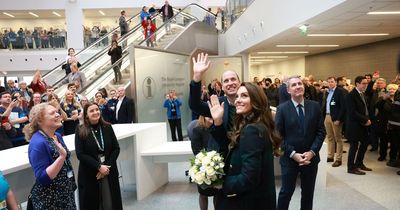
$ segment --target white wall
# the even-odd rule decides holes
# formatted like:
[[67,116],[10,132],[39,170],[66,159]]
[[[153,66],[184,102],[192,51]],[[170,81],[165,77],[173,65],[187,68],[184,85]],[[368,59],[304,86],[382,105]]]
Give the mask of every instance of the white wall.
[[[281,79],[285,76],[289,76],[296,75],[304,76],[305,74],[305,58],[304,57],[291,60],[284,61],[277,63],[259,65],[259,66],[254,69],[257,69],[257,75],[260,79],[266,77],[275,78],[277,77]],[[252,69],[249,71],[252,72]],[[252,78],[255,76],[251,77]]]
[[223,37],[219,40],[226,43],[220,45],[224,48],[218,51],[224,54],[219,54],[228,56],[238,54],[249,48],[258,44],[263,41],[305,21],[345,1],[346,0],[328,0],[330,1],[312,0],[301,1],[297,0],[255,0],[227,31]]

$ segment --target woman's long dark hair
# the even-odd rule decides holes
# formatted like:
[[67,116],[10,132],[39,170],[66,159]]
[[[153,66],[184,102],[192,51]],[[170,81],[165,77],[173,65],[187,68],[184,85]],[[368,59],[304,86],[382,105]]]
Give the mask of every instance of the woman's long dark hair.
[[[83,124],[79,126],[79,132],[78,134],[80,139],[82,140],[86,140],[91,132],[91,125],[89,119],[87,115],[88,108],[93,105],[95,105],[99,108],[98,104],[96,103],[86,103],[83,109],[83,114],[84,122]],[[100,112],[99,126],[103,127],[111,125],[111,124],[105,121],[102,117],[101,113]]]
[[268,106],[268,101],[266,96],[262,89],[258,85],[248,82],[244,82],[240,84],[247,89],[250,99],[252,110],[250,114],[246,116],[242,115],[236,115],[235,121],[234,132],[233,136],[232,136],[230,145],[235,146],[238,142],[240,138],[240,132],[246,125],[254,123],[262,123],[267,128],[268,138],[271,142],[273,147],[273,153],[276,157],[280,155],[279,148],[281,140],[280,136],[275,128],[274,120],[271,112]]

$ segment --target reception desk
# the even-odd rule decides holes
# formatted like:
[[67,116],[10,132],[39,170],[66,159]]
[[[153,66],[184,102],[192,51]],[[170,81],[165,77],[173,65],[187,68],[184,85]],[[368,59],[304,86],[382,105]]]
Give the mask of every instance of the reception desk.
[[[142,123],[138,124],[120,124],[112,125],[120,145],[121,151],[118,160],[120,166],[120,174],[122,174],[122,183],[127,184],[136,184],[137,199],[140,200],[146,197],[160,187],[168,182],[168,163],[156,163],[150,158],[146,157],[142,157],[142,151],[147,151],[160,145],[167,142],[167,132],[166,123]],[[0,152],[0,170],[3,172],[19,202],[25,202],[35,181],[34,175],[29,163],[28,154],[28,145],[1,151]],[[78,161],[75,152],[74,135],[64,136],[64,140],[67,146],[72,153],[72,162],[75,173],[77,179]],[[186,146],[186,150],[180,153],[190,155],[191,153],[190,147]]]

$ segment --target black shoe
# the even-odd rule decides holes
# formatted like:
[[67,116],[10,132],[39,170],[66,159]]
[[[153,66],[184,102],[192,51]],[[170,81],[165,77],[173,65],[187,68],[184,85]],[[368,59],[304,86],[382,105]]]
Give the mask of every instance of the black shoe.
[[387,159],[384,157],[380,156],[378,159],[378,161],[385,161]]
[[400,167],[400,163],[398,161],[394,160],[389,160],[386,165],[392,167]]
[[332,165],[332,167],[338,167],[343,164],[341,163],[343,162],[336,160],[338,161],[335,161]]
[[327,162],[334,162],[334,159],[332,158],[327,158]]
[[400,175],[400,171],[399,172],[398,170],[397,175]]
[[355,169],[351,169],[351,171],[349,168],[348,173],[358,175],[364,175],[367,173],[358,170],[356,167]]
[[342,154],[343,153],[347,153],[347,151],[343,150]]
[[367,167],[364,165],[362,166],[360,166],[359,169],[365,171],[372,171],[372,169]]

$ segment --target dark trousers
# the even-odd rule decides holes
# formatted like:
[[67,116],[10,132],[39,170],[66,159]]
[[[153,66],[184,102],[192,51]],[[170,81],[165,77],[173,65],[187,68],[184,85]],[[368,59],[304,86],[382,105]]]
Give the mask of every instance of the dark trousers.
[[121,81],[122,79],[122,75],[120,71],[121,65],[121,61],[120,63],[113,67],[115,78],[115,82]]
[[176,134],[177,131],[178,135],[179,141],[183,141],[183,138],[181,126],[181,119],[168,119],[168,120],[170,127],[172,138],[173,141],[177,141]]
[[300,173],[301,187],[301,210],[312,210],[313,206],[313,199],[316,177],[318,169],[318,164],[313,162],[309,165],[292,167],[281,166],[282,176],[282,186],[279,193],[278,200],[278,205],[277,210],[288,210],[290,201],[296,187],[296,182],[298,174]]
[[385,130],[378,130],[376,133],[379,140],[379,151],[380,157],[386,158],[387,154],[388,146],[388,138],[387,131]]
[[347,165],[349,171],[350,170],[363,166],[363,161],[365,153],[368,147],[368,138],[366,133],[364,136],[360,136],[359,139],[349,139],[350,146],[348,156],[348,161]]

